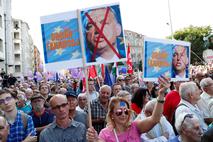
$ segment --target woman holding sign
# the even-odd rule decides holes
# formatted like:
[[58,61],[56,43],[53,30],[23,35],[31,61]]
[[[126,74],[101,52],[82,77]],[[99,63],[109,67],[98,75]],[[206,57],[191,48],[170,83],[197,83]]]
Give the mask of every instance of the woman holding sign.
[[89,128],[87,132],[87,140],[90,142],[119,142],[130,141],[139,142],[141,141],[140,136],[143,133],[147,132],[155,126],[159,121],[161,117],[163,110],[164,97],[165,91],[169,88],[170,84],[168,79],[162,76],[158,79],[158,80],[161,86],[158,93],[157,104],[156,104],[152,115],[143,120],[138,120],[131,122],[131,119],[132,111],[127,100],[117,97],[111,99],[108,110],[107,119],[108,124],[106,128],[102,129],[99,135],[98,137],[98,135],[94,128]]

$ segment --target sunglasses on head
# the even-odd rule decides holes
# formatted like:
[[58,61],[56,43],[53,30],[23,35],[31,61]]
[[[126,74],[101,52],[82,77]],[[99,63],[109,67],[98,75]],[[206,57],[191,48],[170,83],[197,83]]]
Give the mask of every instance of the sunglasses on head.
[[130,114],[129,113],[129,110],[125,108],[123,109],[119,108],[121,109],[117,109],[115,112],[116,115],[119,116],[120,116],[124,113],[126,115]]

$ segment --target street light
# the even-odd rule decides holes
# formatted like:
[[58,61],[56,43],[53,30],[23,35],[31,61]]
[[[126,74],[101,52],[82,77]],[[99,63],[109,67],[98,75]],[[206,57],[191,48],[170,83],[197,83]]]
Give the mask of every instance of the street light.
[[168,0],[168,5],[169,17],[170,23],[167,23],[169,26],[170,24],[171,36],[173,40],[173,29],[172,22],[171,13],[170,0]]

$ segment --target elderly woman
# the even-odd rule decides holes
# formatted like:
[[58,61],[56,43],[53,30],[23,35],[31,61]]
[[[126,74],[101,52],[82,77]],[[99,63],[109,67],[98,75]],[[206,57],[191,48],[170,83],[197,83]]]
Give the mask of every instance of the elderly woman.
[[157,104],[156,104],[152,115],[143,120],[132,121],[131,117],[132,111],[130,110],[130,106],[127,100],[123,98],[117,97],[112,98],[109,104],[109,107],[107,116],[107,120],[108,124],[106,128],[102,129],[99,135],[98,137],[98,135],[94,128],[89,128],[87,132],[87,140],[90,142],[119,142],[130,141],[139,142],[141,141],[140,136],[141,134],[146,132],[153,128],[160,120],[163,110],[164,94],[166,90],[170,85],[168,80],[164,77],[160,77],[158,82],[162,85],[161,86],[157,100]]

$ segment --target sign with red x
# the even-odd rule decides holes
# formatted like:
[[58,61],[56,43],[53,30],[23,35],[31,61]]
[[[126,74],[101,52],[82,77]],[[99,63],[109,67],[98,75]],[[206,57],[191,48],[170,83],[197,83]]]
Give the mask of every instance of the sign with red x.
[[121,19],[120,8],[118,4],[113,4],[115,5],[107,5],[96,8],[92,8],[81,10],[80,14],[80,18],[82,25],[80,25],[82,28],[85,51],[86,63],[88,65],[90,65],[108,63],[121,61],[125,61],[126,59],[126,50],[124,40],[124,36]]

